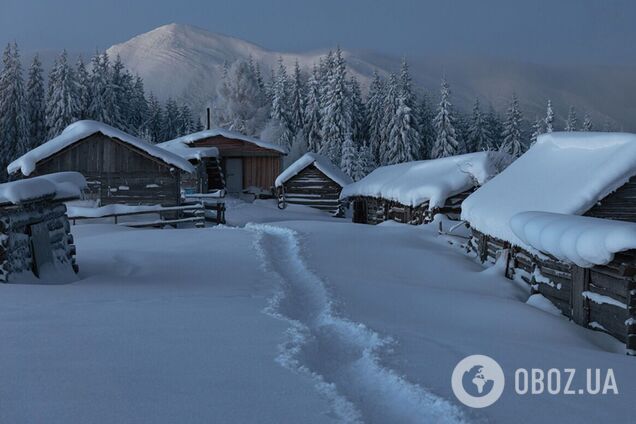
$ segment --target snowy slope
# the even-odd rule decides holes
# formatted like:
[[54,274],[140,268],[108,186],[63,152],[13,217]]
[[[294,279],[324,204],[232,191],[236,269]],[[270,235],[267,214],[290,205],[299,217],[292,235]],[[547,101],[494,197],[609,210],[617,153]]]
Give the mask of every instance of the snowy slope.
[[[568,67],[512,62],[487,58],[463,58],[427,57],[420,59],[410,58],[411,71],[417,86],[437,96],[441,76],[444,72],[452,85],[455,106],[469,111],[476,95],[486,104],[492,103],[497,110],[504,110],[513,90],[517,92],[526,118],[533,120],[535,115],[544,115],[546,99],[552,98],[559,126],[566,115],[569,104],[576,105],[581,119],[584,111],[590,112],[598,129],[608,120],[627,130],[636,130],[636,109],[626,93],[636,93],[636,81],[633,77],[634,68],[589,66]],[[252,57],[262,65],[264,75],[268,76],[270,67],[275,64],[280,55],[288,66],[298,59],[302,67],[311,67],[325,51],[298,53],[277,52],[240,39],[181,24],[169,24],[135,37],[123,43],[112,46],[107,52],[112,55],[119,54],[130,69],[144,78],[146,88],[164,99],[169,96],[189,101],[195,109],[201,109],[212,96],[222,63]],[[374,69],[387,73],[398,69],[400,58],[365,52],[353,52],[344,50],[344,54],[353,73],[366,85]]]
[[[201,105],[208,101],[215,92],[215,87],[224,63],[231,63],[238,59],[247,59],[251,56],[255,62],[260,62],[264,76],[269,76],[269,69],[277,63],[278,58],[282,57],[286,65],[290,68],[297,59],[302,67],[310,68],[324,52],[300,54],[291,54],[267,50],[257,45],[237,38],[209,32],[192,26],[177,24],[169,24],[135,37],[124,43],[113,46],[106,51],[113,57],[119,54],[127,67],[144,78],[146,88],[161,98],[173,97],[188,100],[195,105]],[[350,53],[344,52],[345,56],[354,69],[353,73],[365,83],[372,71],[371,66],[365,63],[356,64],[357,60],[349,60]]]

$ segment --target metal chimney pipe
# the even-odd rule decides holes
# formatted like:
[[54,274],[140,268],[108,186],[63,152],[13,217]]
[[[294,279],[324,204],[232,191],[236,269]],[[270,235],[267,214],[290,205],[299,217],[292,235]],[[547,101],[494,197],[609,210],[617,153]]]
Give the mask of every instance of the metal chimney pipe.
[[211,128],[211,111],[209,107],[207,109],[207,130],[210,130]]

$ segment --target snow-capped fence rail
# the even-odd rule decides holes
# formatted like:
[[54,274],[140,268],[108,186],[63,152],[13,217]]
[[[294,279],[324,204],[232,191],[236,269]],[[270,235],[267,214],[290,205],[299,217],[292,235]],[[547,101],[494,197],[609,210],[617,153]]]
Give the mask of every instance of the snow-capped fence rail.
[[[111,205],[95,208],[69,206],[68,216],[75,225],[78,220],[113,218],[113,223],[133,227],[153,227],[167,225],[175,226],[184,223],[194,223],[196,227],[204,227],[205,223],[205,206],[199,202],[194,204],[170,207],[165,207],[154,205],[142,205],[138,206],[122,205]],[[120,222],[121,218],[142,215],[151,215],[154,214],[159,215],[159,219],[147,221],[130,221]]]

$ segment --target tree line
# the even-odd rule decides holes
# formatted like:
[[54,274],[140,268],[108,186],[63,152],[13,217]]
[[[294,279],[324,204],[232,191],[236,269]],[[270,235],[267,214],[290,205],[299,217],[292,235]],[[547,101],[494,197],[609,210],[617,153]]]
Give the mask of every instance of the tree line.
[[[505,113],[498,113],[490,104],[485,109],[476,98],[471,112],[465,113],[454,107],[449,82],[442,77],[439,94],[434,96],[414,88],[407,61],[403,59],[399,70],[386,76],[374,72],[366,96],[355,76],[349,74],[343,52],[339,49],[327,53],[310,69],[303,70],[297,62],[288,70],[281,57],[267,77],[262,74],[260,64],[250,59],[224,64],[216,95],[210,104],[215,125],[271,141],[288,149],[292,159],[308,151],[320,152],[355,179],[360,179],[376,167],[416,160],[436,158],[483,150],[502,150],[518,158],[542,133],[555,131],[556,120],[551,102],[547,101],[546,114],[528,123],[523,117],[516,94],[512,94]],[[163,104],[151,93],[146,95],[143,79],[127,70],[118,56],[113,62],[106,52],[96,53],[86,65],[81,56],[73,66],[65,50],[58,56],[45,84],[41,61],[36,54],[24,79],[17,43],[12,43],[4,49],[2,70],[0,74],[0,166],[5,167],[9,161],[47,140],[59,135],[66,126],[79,119],[95,119],[152,142],[160,142],[202,129],[198,113],[193,113],[189,105],[169,99]],[[575,108],[571,107],[563,127],[565,131],[591,131],[594,125],[587,113],[579,126]]]
[[0,75],[0,169],[5,169],[9,162],[44,142],[57,136],[70,124],[80,119],[91,119],[105,123],[151,142],[158,142],[167,140],[202,129],[200,120],[192,114],[189,104],[179,104],[175,99],[168,99],[163,105],[152,93],[146,95],[142,78],[134,75],[126,69],[119,57],[112,61],[106,52],[94,54],[87,66],[80,55],[75,65],[69,63],[69,55],[65,50],[57,57],[45,83],[43,67],[39,55],[35,55],[24,78],[19,51],[17,43],[10,43],[4,50]]
[[[414,89],[407,61],[403,59],[399,71],[382,77],[374,71],[367,94],[363,97],[358,79],[348,75],[344,53],[338,49],[325,54],[309,71],[303,71],[297,61],[290,71],[280,58],[268,81],[263,78],[259,64],[250,59],[225,65],[213,105],[215,124],[226,128],[272,141],[288,149],[294,158],[309,150],[323,154],[357,181],[376,167],[416,160],[440,158],[465,153],[488,150],[501,150],[517,158],[543,133],[555,131],[556,123],[551,101],[547,101],[545,117],[536,118],[531,125],[524,119],[516,94],[512,92],[507,109],[501,115],[490,105],[485,109],[476,98],[471,113],[464,113],[453,106],[450,85],[444,77],[441,82],[438,100],[435,104],[429,94]],[[592,131],[593,125],[590,116],[586,114],[580,126],[574,108],[570,107],[563,131]]]

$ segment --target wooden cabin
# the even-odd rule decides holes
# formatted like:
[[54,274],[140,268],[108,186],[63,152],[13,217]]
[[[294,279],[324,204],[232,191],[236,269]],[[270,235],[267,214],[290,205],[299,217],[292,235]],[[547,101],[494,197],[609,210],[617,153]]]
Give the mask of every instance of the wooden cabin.
[[181,137],[167,142],[159,143],[157,146],[173,153],[189,161],[195,167],[195,172],[191,174],[183,176],[181,180],[181,188],[183,193],[187,195],[192,194],[213,192],[225,189],[225,182],[223,173],[220,164],[220,157],[219,150],[215,147],[194,147],[187,144]]
[[487,181],[507,166],[511,160],[510,156],[496,152],[480,152],[433,160],[411,162],[381,167],[373,171],[366,177],[344,188],[340,197],[353,203],[353,222],[374,225],[388,220],[417,225],[431,222],[436,214],[443,214],[452,219],[458,219],[461,212],[461,205],[464,199],[480,185]]
[[9,283],[66,283],[74,280],[78,269],[75,259],[75,250],[68,220],[66,216],[66,208],[63,202],[78,199],[86,182],[80,174],[65,172],[0,184],[0,282]]
[[64,171],[76,171],[84,175],[88,185],[84,197],[97,200],[101,205],[117,203],[130,204],[158,204],[169,206],[180,204],[182,175],[194,174],[195,169],[189,162],[181,157],[105,124],[93,121],[79,121],[70,125],[57,137],[48,141],[25,154],[10,164],[7,169],[10,174],[21,174],[25,177],[30,177]]
[[338,216],[342,216],[344,212],[339,198],[343,187],[354,182],[351,178],[334,165],[326,158],[315,153],[307,153],[293,163],[278,176],[275,181],[279,203],[279,207],[284,208],[288,204],[299,204],[327,211]]
[[[205,130],[159,144],[165,148],[177,145],[196,150],[208,148],[217,148],[218,155],[215,159],[216,163],[207,159],[203,160],[208,178],[213,177],[214,181],[210,180],[206,183],[208,190],[216,189],[219,183],[223,184],[226,191],[232,194],[239,194],[245,191],[253,191],[273,195],[275,178],[280,174],[282,166],[282,159],[287,154],[286,150],[271,143],[231,131],[216,128]],[[186,158],[189,154],[180,147],[181,153],[174,151]],[[222,178],[218,179],[216,170],[220,164]]]
[[[553,133],[541,136],[534,146],[497,177],[467,198],[463,205],[462,218],[471,226],[473,236],[467,247],[483,262],[493,263],[501,256],[505,262],[505,273],[508,278],[521,280],[531,285],[533,292],[541,294],[549,300],[566,316],[583,326],[607,332],[627,344],[628,349],[636,352],[636,299],[634,295],[636,271],[636,250],[618,252],[610,263],[584,268],[557,258],[548,252],[538,251],[520,239],[509,225],[515,215],[529,211],[596,217],[605,219],[636,222],[636,135],[605,133]],[[591,301],[584,293],[606,296],[618,303],[599,303]]]

